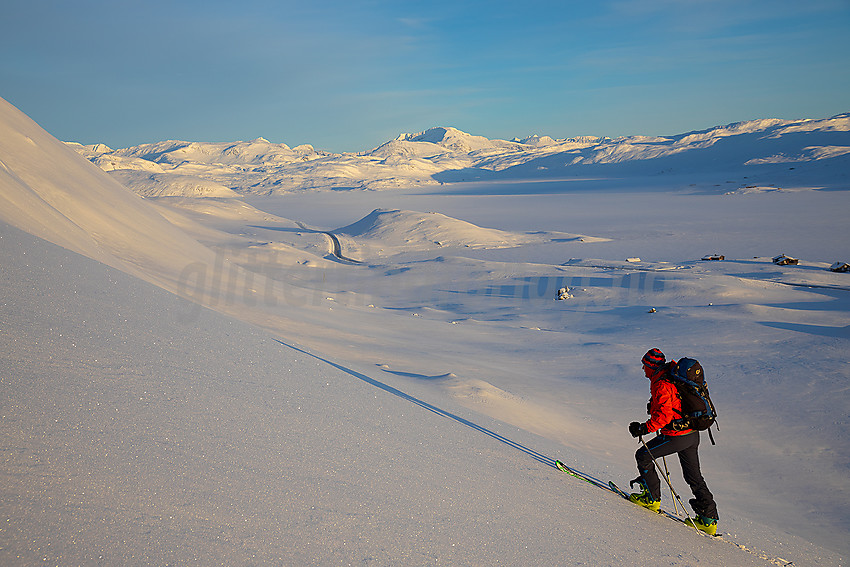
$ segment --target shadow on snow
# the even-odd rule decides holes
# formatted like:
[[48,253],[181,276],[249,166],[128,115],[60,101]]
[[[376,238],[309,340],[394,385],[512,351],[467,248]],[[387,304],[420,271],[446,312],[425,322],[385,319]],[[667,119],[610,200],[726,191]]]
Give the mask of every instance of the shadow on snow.
[[421,407],[431,412],[461,424],[486,435],[522,452],[543,464],[556,468],[554,460],[495,432],[471,421],[435,406],[361,373],[321,357],[297,347],[275,339],[278,343],[291,349],[314,358],[384,391]]

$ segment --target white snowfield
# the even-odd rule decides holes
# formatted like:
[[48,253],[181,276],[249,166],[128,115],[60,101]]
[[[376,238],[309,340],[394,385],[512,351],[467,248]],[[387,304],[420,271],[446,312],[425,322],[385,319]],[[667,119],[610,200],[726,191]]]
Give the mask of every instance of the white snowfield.
[[[843,565],[849,551],[848,429],[850,274],[831,272],[829,266],[850,259],[848,159],[848,116],[802,121],[761,120],[672,137],[487,140],[446,127],[404,136],[366,154],[335,155],[261,140],[231,144],[165,142],[122,150],[62,143],[0,99],[0,439],[0,565],[106,565]],[[644,418],[648,387],[638,361],[649,347],[701,360],[719,413],[718,446],[701,446],[702,469],[719,505],[721,539],[710,539],[554,469],[554,459],[625,487],[636,474],[627,423]],[[675,488],[686,499],[690,496],[675,459],[667,459]],[[800,259],[799,265],[777,266],[770,260],[781,252]],[[337,236],[343,256],[361,263],[340,260],[327,233]],[[663,506],[675,508],[666,488]]]

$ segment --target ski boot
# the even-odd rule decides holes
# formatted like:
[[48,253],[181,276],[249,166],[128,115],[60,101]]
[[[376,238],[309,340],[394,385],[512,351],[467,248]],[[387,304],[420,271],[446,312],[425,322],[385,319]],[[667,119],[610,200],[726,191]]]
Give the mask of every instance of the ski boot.
[[630,486],[634,487],[635,484],[639,485],[642,490],[640,493],[633,493],[629,495],[629,500],[634,503],[658,513],[660,510],[660,500],[654,500],[645,483],[641,477],[638,478],[630,482]]
[[712,518],[708,518],[697,514],[695,519],[690,519],[685,520],[685,524],[689,526],[694,527],[712,536],[715,536],[717,532],[717,520]]

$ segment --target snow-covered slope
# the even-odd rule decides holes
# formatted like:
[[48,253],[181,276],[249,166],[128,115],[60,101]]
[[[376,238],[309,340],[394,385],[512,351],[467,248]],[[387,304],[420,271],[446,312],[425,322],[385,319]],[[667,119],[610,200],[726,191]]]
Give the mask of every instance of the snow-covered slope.
[[[188,195],[218,191],[217,196],[224,196],[226,188],[241,194],[286,193],[305,189],[340,188],[384,189],[483,179],[557,179],[588,175],[596,177],[649,176],[656,183],[671,183],[665,180],[679,174],[708,173],[711,177],[707,186],[724,187],[730,172],[744,187],[756,179],[762,186],[847,188],[850,145],[850,113],[829,118],[796,120],[762,119],[719,126],[701,131],[663,137],[639,136],[612,138],[586,136],[557,140],[547,136],[533,136],[517,141],[491,140],[448,127],[437,127],[414,134],[403,134],[373,150],[359,154],[334,154],[303,146],[291,149],[284,144],[273,144],[261,138],[249,142],[209,143],[168,141],[115,150],[101,144],[92,146],[70,145],[107,171],[123,176],[122,181],[142,195]],[[170,190],[163,188],[171,175],[175,186]],[[680,186],[689,186],[688,180],[674,180]],[[190,177],[199,178],[194,184],[187,182]],[[135,174],[116,173],[128,169]],[[139,171],[151,172],[146,178]]]
[[[839,565],[847,547],[846,437],[840,417],[847,408],[847,276],[826,269],[846,253],[847,192],[759,192],[748,195],[695,195],[669,191],[534,195],[519,187],[510,195],[379,192],[311,192],[247,204],[236,198],[138,198],[12,109],[4,106],[0,178],[1,220],[90,257],[82,258],[3,225],[0,232],[3,392],[1,428],[11,450],[0,467],[4,487],[0,553],[60,563],[335,563],[566,564],[781,565]],[[721,531],[757,553],[701,537],[555,471],[551,459],[559,457],[604,479],[632,479],[634,443],[624,425],[643,414],[647,389],[636,362],[649,346],[661,346],[672,357],[692,355],[704,362],[722,418],[719,446],[701,449],[704,471],[721,507]],[[396,247],[392,256],[373,255],[358,264],[338,261],[325,228],[349,224],[366,214],[342,239]],[[193,300],[190,304],[94,261],[112,266]],[[775,266],[769,258],[781,251],[803,258],[797,266]],[[530,236],[538,240],[503,249],[499,240]],[[695,259],[712,251],[727,254],[725,262],[700,262]],[[572,288],[570,300],[553,300],[564,284]],[[673,483],[687,496],[674,464]],[[440,248],[437,237],[463,245]],[[581,240],[579,231],[605,237]]]
[[355,223],[333,230],[335,234],[344,239],[347,250],[353,251],[354,255],[365,258],[387,256],[395,253],[450,248],[493,249],[516,247],[532,243],[543,243],[555,240],[562,241],[600,242],[607,239],[602,238],[555,232],[542,232],[518,233],[482,227],[435,212],[422,212],[387,209],[376,209]]
[[359,221],[335,231],[335,232],[361,238],[382,240],[392,244],[409,243],[416,245],[424,242],[430,244],[436,243],[460,246],[473,244],[489,247],[501,247],[517,236],[500,230],[481,228],[465,221],[450,218],[439,213],[418,213],[410,211],[377,209]]
[[[411,392],[405,379],[381,372],[374,378],[283,344],[252,326],[205,310],[197,312],[185,301],[136,279],[0,224],[0,300],[3,316],[0,405],[4,458],[1,463],[3,528],[0,532],[0,563],[9,567],[33,565],[274,565],[403,564],[498,565],[605,564],[626,566],[685,565],[770,565],[756,555],[700,536],[555,471],[548,459],[555,447],[534,436],[469,412],[448,400]],[[639,530],[620,528],[623,522],[640,526]]]
[[213,261],[212,254],[166,220],[137,195],[129,191],[67,146],[56,140],[14,107],[0,98],[0,219],[56,244],[153,281],[176,283],[175,278],[186,265],[199,261]]

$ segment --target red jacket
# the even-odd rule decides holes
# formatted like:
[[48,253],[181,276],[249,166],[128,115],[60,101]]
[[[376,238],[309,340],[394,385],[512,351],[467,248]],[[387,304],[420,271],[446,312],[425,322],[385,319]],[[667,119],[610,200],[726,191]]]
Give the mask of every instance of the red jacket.
[[692,429],[681,430],[677,431],[667,427],[673,420],[681,417],[682,404],[676,386],[664,378],[670,367],[674,365],[676,361],[671,361],[665,367],[649,377],[651,384],[651,397],[649,409],[650,417],[646,424],[647,431],[652,432],[660,430],[663,435],[677,436],[692,433]]

